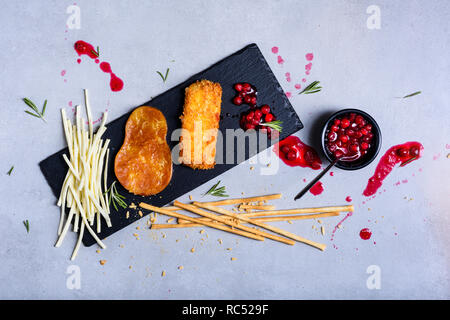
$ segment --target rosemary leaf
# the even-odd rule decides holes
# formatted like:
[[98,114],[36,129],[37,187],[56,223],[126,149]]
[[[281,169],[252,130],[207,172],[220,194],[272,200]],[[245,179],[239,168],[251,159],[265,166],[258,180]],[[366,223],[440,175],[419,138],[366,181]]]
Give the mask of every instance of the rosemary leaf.
[[45,100],[42,111],[41,112],[42,116],[46,115],[45,114],[45,112],[47,104],[47,100]]
[[24,220],[23,223],[27,231],[27,233],[29,233],[30,225],[28,220]]
[[280,132],[282,131],[282,124],[283,122],[279,120],[275,120],[277,121],[273,121],[265,123],[260,123],[260,125],[269,127]]
[[160,71],[156,71],[157,74],[159,74],[163,81],[164,82],[166,82],[169,72],[170,69],[168,67],[166,70],[165,77]]
[[39,113],[39,111],[35,104],[29,99],[27,98],[23,98],[23,101],[32,109],[38,113]]
[[321,91],[322,87],[320,85],[319,87],[320,81],[313,81],[313,82],[303,89],[299,94],[310,94],[315,93]]
[[421,91],[417,91],[415,92],[404,96],[401,98],[408,98],[416,95],[421,94]]
[[210,195],[220,197],[228,197],[228,196],[225,192],[225,186],[223,186],[219,188],[217,188],[220,183],[220,180],[210,188],[204,195]]
[[402,167],[408,164],[417,159],[417,155],[416,157],[414,157],[405,162],[400,165],[400,167]]
[[29,114],[35,117],[40,118],[40,116],[33,113],[27,110],[25,110],[25,113]]
[[14,169],[14,166],[12,166],[7,173],[8,176],[9,174],[9,177]]

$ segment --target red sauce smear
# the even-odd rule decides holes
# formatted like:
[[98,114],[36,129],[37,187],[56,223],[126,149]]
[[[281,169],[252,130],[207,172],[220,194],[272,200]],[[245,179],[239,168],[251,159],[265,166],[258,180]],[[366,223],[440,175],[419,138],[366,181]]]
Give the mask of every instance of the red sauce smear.
[[370,239],[372,234],[371,230],[367,228],[365,228],[360,231],[360,235],[361,239],[366,240]]
[[112,71],[109,63],[107,62],[101,62],[100,64],[100,68],[103,72],[111,74],[110,75],[110,86],[112,91],[120,91],[123,87],[123,81],[115,75]]
[[344,199],[348,202],[352,202],[352,200],[351,196],[348,196]]
[[418,159],[422,156],[423,151],[423,147],[421,143],[413,141],[391,147],[382,157],[379,162],[376,169],[374,174],[369,180],[366,188],[362,194],[368,197],[374,195],[381,186],[383,181],[387,176],[394,168],[400,162],[400,166],[404,166],[409,163]]
[[274,145],[273,150],[278,157],[287,165],[292,167],[296,166],[305,167],[309,167],[315,170],[320,169],[322,163],[316,151],[311,147],[303,143],[298,137],[294,136],[290,136]]
[[[95,48],[90,44],[84,41],[80,40],[75,43],[74,48],[76,52],[77,52],[79,56],[86,55],[97,63],[99,63],[98,54]],[[124,84],[122,80],[113,73],[110,64],[107,62],[100,62],[100,69],[104,72],[110,74],[110,86],[111,90],[115,92],[122,90]],[[77,63],[81,63],[81,59],[77,59]]]
[[309,191],[314,195],[316,196],[320,194],[324,191],[323,184],[319,181],[311,187]]

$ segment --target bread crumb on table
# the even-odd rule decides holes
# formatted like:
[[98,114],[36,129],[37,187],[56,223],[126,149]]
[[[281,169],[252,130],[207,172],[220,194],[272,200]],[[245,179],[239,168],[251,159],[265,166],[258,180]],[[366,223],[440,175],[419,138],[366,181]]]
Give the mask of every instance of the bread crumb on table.
[[108,261],[106,260],[101,260],[98,262],[102,265],[103,265]]

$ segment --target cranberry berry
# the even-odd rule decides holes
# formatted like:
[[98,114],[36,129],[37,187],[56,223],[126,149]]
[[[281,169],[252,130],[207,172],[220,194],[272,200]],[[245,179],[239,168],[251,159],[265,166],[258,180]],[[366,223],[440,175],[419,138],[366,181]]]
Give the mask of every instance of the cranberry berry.
[[235,91],[236,89],[237,94],[233,99],[233,103],[236,105],[240,105],[244,103],[251,106],[252,107],[256,107],[257,101],[257,91],[255,87],[248,83],[236,83],[234,86]]

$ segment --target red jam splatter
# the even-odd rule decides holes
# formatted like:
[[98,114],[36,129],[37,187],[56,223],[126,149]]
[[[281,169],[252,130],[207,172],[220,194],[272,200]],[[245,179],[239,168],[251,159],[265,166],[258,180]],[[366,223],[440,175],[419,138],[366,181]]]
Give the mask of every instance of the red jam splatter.
[[366,240],[370,239],[372,234],[371,230],[367,228],[365,228],[360,231],[360,235],[361,239]]
[[279,48],[275,46],[273,47],[272,47],[271,51],[272,49],[272,53],[277,54],[279,50]]
[[103,72],[108,73],[109,73],[111,77],[110,80],[110,86],[112,91],[120,91],[123,87],[123,81],[119,78],[113,73],[109,63],[105,62],[101,62],[103,63],[100,63],[100,68]]
[[309,167],[315,170],[320,169],[322,163],[316,151],[311,147],[303,143],[298,137],[294,136],[290,136],[274,145],[273,150],[278,157],[286,164],[292,167],[296,166],[305,167]]
[[79,64],[81,63],[81,59],[79,57],[77,60],[78,65]]
[[[74,48],[76,52],[77,52],[79,56],[86,55],[92,59],[94,59],[95,63],[100,63],[100,69],[104,72],[110,74],[110,87],[112,91],[116,92],[122,90],[124,85],[123,81],[112,72],[109,62],[100,62],[98,58],[98,54],[95,48],[90,44],[84,41],[80,40],[75,43]],[[79,64],[81,63],[81,59],[76,59]]]
[[291,76],[289,72],[286,72],[285,74],[286,80],[287,82],[291,82]]
[[75,43],[74,47],[79,56],[86,55],[93,59],[95,59],[99,56],[98,55],[95,48],[90,44],[84,41],[80,40]]
[[305,54],[307,55],[305,56],[307,61],[312,61],[314,56],[313,53],[307,53],[309,54]]
[[352,198],[349,196],[348,196],[344,199],[348,202],[352,202]]
[[283,58],[279,55],[278,54],[277,61],[279,65],[280,63],[280,65],[284,63],[284,62]]
[[330,176],[334,176],[334,172],[332,171],[328,174],[330,174]]
[[319,181],[311,187],[309,191],[314,195],[316,196],[322,193],[324,190],[323,184]]
[[409,163],[418,159],[422,156],[423,148],[422,144],[418,142],[408,142],[403,144],[402,144],[391,147],[382,157],[376,168],[374,175],[369,179],[367,186],[362,194],[368,197],[374,195],[381,186],[383,181],[387,176],[394,168],[400,162],[400,166],[404,166]]

